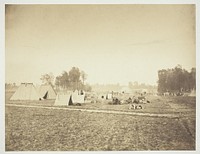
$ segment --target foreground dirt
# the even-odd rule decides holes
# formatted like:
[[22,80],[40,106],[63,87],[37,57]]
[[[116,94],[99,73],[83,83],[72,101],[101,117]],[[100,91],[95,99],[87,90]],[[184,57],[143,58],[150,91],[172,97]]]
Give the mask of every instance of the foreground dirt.
[[128,110],[129,104],[115,105],[110,105],[106,102],[93,104],[89,103],[82,106],[69,106],[66,108],[83,109],[107,110],[152,114],[169,114],[176,118],[160,117],[155,117],[121,114],[113,114],[77,111],[65,110],[59,110],[40,108],[31,108],[30,105],[34,105],[43,107],[47,106],[52,107],[54,104],[54,100],[38,101],[9,101],[10,94],[6,94],[6,104],[26,105],[28,107],[6,106],[5,108],[6,113],[5,117],[6,137],[5,147],[6,151],[111,151],[109,150],[116,151],[161,150],[195,150],[196,122],[196,98],[186,97],[148,97],[151,103],[147,104],[143,104],[143,110]]
[[94,113],[75,111],[56,110],[12,107],[6,107],[6,151],[47,151],[62,150],[66,151],[95,150],[107,150],[105,151],[114,150],[195,150],[195,119],[165,118],[157,118],[137,116],[98,113]]

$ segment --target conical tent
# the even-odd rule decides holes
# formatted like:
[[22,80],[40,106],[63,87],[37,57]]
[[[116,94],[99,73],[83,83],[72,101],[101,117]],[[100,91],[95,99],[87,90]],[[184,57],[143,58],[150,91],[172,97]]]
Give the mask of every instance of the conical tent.
[[55,102],[55,104],[53,105],[58,106],[66,106],[74,104],[72,102],[71,94],[57,94]]
[[36,89],[34,85],[32,84],[34,83],[21,83],[21,85],[19,87],[10,99],[11,100],[38,100],[40,99],[39,94],[38,94]]
[[56,93],[51,85],[41,85],[39,88],[39,94],[41,98],[46,99],[56,99]]

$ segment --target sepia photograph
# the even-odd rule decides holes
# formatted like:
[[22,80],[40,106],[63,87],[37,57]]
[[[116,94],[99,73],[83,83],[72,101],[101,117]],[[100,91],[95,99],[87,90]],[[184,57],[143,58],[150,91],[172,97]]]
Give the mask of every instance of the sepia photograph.
[[26,151],[64,151],[68,152],[73,151],[120,151],[124,152],[157,151],[188,151],[193,152],[197,151],[196,136],[196,27],[196,4],[190,4],[58,4],[5,4],[5,81],[4,85],[5,93],[5,152]]

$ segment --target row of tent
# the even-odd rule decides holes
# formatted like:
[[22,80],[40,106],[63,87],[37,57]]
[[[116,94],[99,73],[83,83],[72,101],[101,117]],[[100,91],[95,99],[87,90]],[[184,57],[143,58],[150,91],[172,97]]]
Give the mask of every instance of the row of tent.
[[[61,93],[57,94],[51,85],[41,85],[41,86],[37,88],[32,84],[34,83],[21,83],[21,84],[19,87],[10,99],[11,100],[36,100],[51,99],[55,99],[55,105],[69,105],[75,103],[84,103],[85,101],[85,94],[82,90],[79,94],[79,91],[76,90],[75,92],[65,93]],[[122,95],[112,93],[109,93],[105,94],[99,94],[97,98],[100,99],[112,99],[113,97],[117,97],[123,99],[128,99],[130,96],[127,94],[120,94]],[[187,96],[196,96],[196,95],[195,91],[193,91]]]
[[82,91],[80,95],[78,91],[72,92],[74,93],[70,93],[64,94],[66,93],[61,94],[57,94],[51,85],[41,85],[41,86],[37,88],[32,84],[34,83],[21,83],[21,85],[19,87],[10,99],[11,100],[15,101],[16,100],[32,100],[30,101],[36,100],[51,99],[55,99],[55,105],[69,105],[73,103],[84,103],[84,98],[85,96],[83,92]]
[[34,83],[21,83],[21,85],[19,87],[10,99],[11,100],[33,100],[50,99],[56,99],[56,93],[52,87],[51,85],[41,85],[41,86],[37,88],[32,84]]
[[55,103],[54,105],[58,106],[71,105],[75,103],[79,103],[80,104],[84,103],[85,99],[85,95],[78,95],[74,93],[70,94],[63,93],[65,94],[58,94],[56,98]]

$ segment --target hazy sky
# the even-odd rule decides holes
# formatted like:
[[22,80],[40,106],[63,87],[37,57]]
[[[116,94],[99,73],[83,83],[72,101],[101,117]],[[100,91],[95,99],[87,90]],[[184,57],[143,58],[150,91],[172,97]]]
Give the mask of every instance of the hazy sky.
[[164,68],[170,68],[174,67],[178,64],[189,70],[196,65],[195,56],[195,5],[128,5],[127,5],[122,5],[6,5],[6,27],[5,31],[6,35],[6,50],[5,55],[6,69],[6,82],[29,82],[40,83],[40,78],[41,74],[52,72],[56,76],[61,74],[64,70],[68,71],[74,66],[78,67],[83,70],[88,74],[87,82],[92,83],[117,83],[126,84],[130,81],[137,81],[141,83],[156,84],[157,80],[157,70]]

